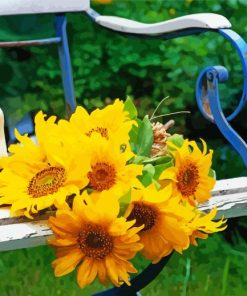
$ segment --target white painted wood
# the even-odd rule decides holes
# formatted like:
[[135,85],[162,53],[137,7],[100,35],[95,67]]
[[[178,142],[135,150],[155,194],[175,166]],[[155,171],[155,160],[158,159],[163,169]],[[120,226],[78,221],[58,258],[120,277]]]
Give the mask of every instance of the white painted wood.
[[6,225],[0,225],[0,251],[13,250],[17,249],[33,247],[46,244],[47,238],[52,235],[52,233],[48,226],[46,221],[38,221],[34,222],[30,222],[14,224]]
[[[22,248],[27,248],[46,244],[47,238],[51,236],[52,232],[47,225],[46,219],[51,213],[47,213],[39,218],[37,221],[31,221],[24,217],[10,217],[9,209],[5,207],[6,208],[0,208],[0,251],[12,250]],[[199,207],[202,211],[207,212],[216,207],[218,208],[217,218],[221,218],[223,215],[227,218],[243,216],[247,216],[247,177],[237,178],[217,181],[216,185],[212,193],[213,197],[207,202],[199,205]]]
[[86,11],[90,6],[90,0],[0,0],[0,15],[12,15],[31,14],[48,13],[71,12]]
[[225,195],[220,195],[212,197],[208,202],[202,204],[201,203],[199,207],[203,212],[207,212],[216,207],[218,209],[216,218],[220,218],[223,216],[226,218],[231,218],[243,216],[247,216],[247,192],[239,192],[241,193],[236,193]]
[[247,191],[247,177],[237,177],[239,178],[234,178],[230,179],[220,180],[216,182],[213,192],[213,196],[214,195],[218,194],[223,191],[225,192],[228,190],[231,192],[236,191],[238,192],[243,191]]
[[247,216],[247,177],[241,177],[239,178],[229,179],[217,181],[213,191],[211,199],[205,203],[200,204],[200,209],[205,212],[209,211],[215,207],[218,209],[217,214],[217,218],[223,217],[230,218],[243,216]]
[[110,16],[97,16],[95,19],[96,23],[104,27],[117,31],[127,33],[139,34],[150,35],[157,35],[177,31],[190,28],[218,29],[221,28],[230,28],[231,24],[225,17],[217,14],[209,13],[199,13],[176,18],[166,21],[152,24],[148,24],[126,19],[125,18]]
[[5,135],[4,128],[4,115],[2,110],[0,107],[0,157],[5,156],[7,156],[8,155],[7,150]]
[[40,219],[33,221],[24,217],[11,217],[9,207],[2,207],[0,210],[0,251],[13,250],[17,249],[33,247],[46,244],[47,238],[51,236],[52,232],[49,228],[47,224],[47,220],[48,216],[54,214],[53,212],[48,212],[38,218]]
[[3,220],[3,219],[7,219],[11,217],[10,216],[9,207],[0,207],[0,226],[1,224]]

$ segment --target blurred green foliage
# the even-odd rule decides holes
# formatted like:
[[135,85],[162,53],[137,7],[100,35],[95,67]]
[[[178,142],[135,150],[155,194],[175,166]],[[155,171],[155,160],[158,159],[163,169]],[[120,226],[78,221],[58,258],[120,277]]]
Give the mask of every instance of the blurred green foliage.
[[[231,112],[241,96],[242,88],[242,76],[240,62],[232,46],[215,33],[211,33],[165,41],[150,39],[129,38],[113,33],[94,24],[83,13],[68,15],[68,30],[77,102],[90,110],[96,107],[100,107],[117,97],[124,98],[128,95],[134,98],[141,116],[152,112],[159,102],[166,96],[170,96],[158,111],[162,114],[183,110],[192,110],[192,115],[180,115],[175,118],[178,123],[174,131],[185,133],[190,137],[203,137],[210,142],[210,147],[215,148],[214,165],[218,178],[227,178],[247,174],[239,157],[229,146],[224,146],[225,142],[219,132],[200,115],[195,102],[195,82],[200,72],[205,66],[221,64],[230,71],[230,78],[226,85],[221,86],[222,102],[226,112]],[[156,296],[167,295],[196,296],[200,295],[241,296],[246,294],[247,279],[246,274],[246,243],[240,240],[233,246],[228,245],[218,233],[207,241],[200,241],[200,247],[186,251],[185,256],[174,255],[163,273],[143,291],[141,295]],[[46,112],[64,116],[63,92],[57,50],[56,46],[41,47],[0,49],[0,86],[1,94],[0,105],[11,120],[17,121],[28,111],[42,109]],[[82,291],[75,285],[74,274],[60,279],[54,279],[50,263],[53,257],[51,249],[40,247],[35,249],[6,252],[0,256],[0,296],[45,295],[89,295],[101,289],[98,283]],[[247,0],[182,0],[178,1],[168,0],[114,0],[110,6],[95,5],[95,9],[102,14],[120,16],[144,22],[157,22],[192,13],[211,12],[225,15],[231,22],[235,30],[247,41]],[[54,35],[53,24],[53,16],[0,17],[0,39],[5,41],[47,37]],[[234,121],[235,126],[246,136],[247,123],[244,115],[245,109],[238,119]],[[145,263],[141,260],[137,265],[141,266]],[[246,218],[242,218],[240,222],[245,223]]]
[[[208,141],[212,140],[211,146],[220,150],[217,154],[216,171],[224,162],[228,168],[234,162],[231,172],[232,176],[246,173],[240,159],[226,147],[222,154],[221,148],[224,141],[215,139],[222,139],[221,135],[200,115],[195,102],[195,87],[196,79],[203,68],[210,65],[224,65],[230,72],[230,78],[227,84],[221,86],[222,103],[227,113],[232,111],[237,104],[242,92],[242,75],[240,62],[236,53],[232,46],[216,33],[207,33],[196,36],[185,37],[168,41],[121,36],[94,24],[85,14],[77,13],[68,15],[68,32],[73,68],[76,96],[78,103],[91,110],[96,107],[100,107],[117,97],[124,98],[128,95],[132,96],[139,108],[139,112],[141,116],[152,112],[160,100],[166,96],[170,96],[158,111],[162,114],[183,110],[191,110],[191,115],[179,115],[175,118],[178,122],[177,127],[174,131],[184,133],[190,137],[198,137],[202,135]],[[27,111],[41,109],[47,112],[64,116],[63,92],[57,50],[55,45],[43,47],[0,49],[0,73],[1,106],[12,122],[19,120]],[[182,0],[178,1],[166,0],[148,0],[144,1],[126,0],[113,0],[112,5],[95,5],[94,7],[100,14],[120,16],[144,22],[157,22],[192,13],[211,12],[225,15],[231,22],[235,31],[247,40],[247,23],[246,19],[247,1],[243,0]],[[36,16],[0,17],[0,40],[17,40],[54,36],[53,17],[49,15]],[[246,133],[247,123],[243,116],[236,120],[236,126]],[[226,172],[221,170],[220,177],[224,177]]]
[[[242,296],[246,295],[247,276],[246,272],[247,258],[247,244],[240,240],[237,246],[230,246],[223,240],[221,234],[216,234],[207,240],[199,242],[199,247],[192,247],[181,255],[176,253],[172,257],[163,271],[148,287],[144,288],[140,293],[144,296]],[[62,295],[77,296],[81,295],[85,296],[89,296],[94,293],[102,291],[103,287],[97,282],[82,290],[76,285],[76,273],[74,272],[62,278],[54,278],[51,262],[55,257],[51,248],[45,246],[26,250],[21,250],[5,252],[1,253],[0,262],[0,278],[1,296],[53,296]],[[148,265],[143,259],[135,258],[135,265],[140,270]]]

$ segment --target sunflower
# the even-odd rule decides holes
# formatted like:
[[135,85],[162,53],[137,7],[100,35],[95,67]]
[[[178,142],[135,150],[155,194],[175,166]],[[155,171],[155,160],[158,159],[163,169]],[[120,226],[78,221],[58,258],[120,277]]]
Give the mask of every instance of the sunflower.
[[[63,152],[66,153],[59,158],[73,158],[76,162],[76,158],[73,154],[70,147],[78,147],[78,152],[81,148],[81,155],[79,155],[80,161],[85,160],[86,165],[83,171],[88,181],[88,187],[96,193],[106,190],[112,190],[117,192],[119,196],[120,196],[128,191],[130,187],[136,187],[141,186],[137,176],[142,174],[142,165],[131,164],[127,163],[135,156],[131,150],[130,145],[126,145],[124,150],[119,148],[119,138],[117,134],[108,139],[107,139],[98,133],[92,133],[89,137],[75,128],[71,130],[71,126],[66,120],[61,120],[56,124],[54,124],[54,119],[45,121],[43,113],[38,113],[36,120],[36,132],[38,141],[46,151],[50,151],[51,157],[58,158],[58,149],[57,144],[63,146]],[[85,169],[87,170],[85,174]]]
[[[5,204],[11,204],[11,211],[12,215],[16,215],[23,214],[30,218],[32,214],[49,207],[54,204],[61,205],[66,201],[66,197],[78,192],[88,184],[87,172],[90,168],[86,150],[87,145],[74,145],[70,146],[69,139],[62,141],[57,137],[48,137],[46,143],[43,148],[34,143],[27,135],[21,136],[16,130],[16,136],[20,143],[15,145],[10,146],[11,156],[1,159],[0,164],[3,170],[0,174],[0,205]],[[60,134],[60,139],[64,138]],[[83,158],[80,156],[84,154]]]
[[87,147],[86,142],[89,141],[88,137],[74,129],[71,129],[71,125],[69,125],[68,121],[63,119],[59,120],[54,116],[46,117],[48,116],[41,111],[35,116],[35,130],[36,140],[39,146],[45,151],[49,151],[53,150],[55,158],[57,154],[57,147],[61,153],[59,146],[64,146],[63,153],[67,154],[67,158],[73,157],[72,153],[71,153],[74,146],[82,146]]
[[126,221],[124,217],[117,218],[119,211],[119,204],[117,198],[113,198],[112,194],[107,191],[101,193],[101,197],[94,204],[85,190],[82,195],[75,197],[72,210],[68,209],[67,210],[57,211],[56,217],[49,217],[49,225],[54,233],[55,237],[48,242],[56,248],[56,254],[58,258],[52,264],[54,268],[56,277],[62,276],[71,272],[80,264],[77,271],[77,282],[81,288],[93,282],[97,275],[101,283],[105,284],[110,280],[114,285],[119,286],[124,282],[128,285],[130,285],[128,273],[133,273],[138,272],[128,260],[132,259],[139,250],[143,247],[139,240],[138,232],[143,227],[133,227],[134,221]]
[[132,190],[132,195],[131,202],[125,214],[127,221],[136,220],[134,226],[144,225],[144,228],[140,231],[139,235],[141,239],[140,241],[144,246],[142,253],[145,257],[155,263],[156,263],[162,258],[170,254],[175,250],[180,253],[184,250],[188,248],[190,244],[197,245],[196,239],[199,238],[206,239],[209,233],[213,233],[223,231],[226,227],[226,222],[223,218],[218,221],[213,221],[216,215],[216,209],[214,209],[208,214],[203,213],[197,209],[188,202],[181,202],[181,199],[176,197],[171,196],[172,190],[171,185],[158,191],[153,184],[145,188]]
[[225,230],[227,226],[224,217],[217,221],[212,221],[215,219],[217,211],[215,207],[213,210],[212,210],[207,214],[203,213],[198,210],[196,212],[191,209],[195,215],[188,225],[191,229],[192,233],[190,236],[190,240],[191,244],[197,246],[197,242],[196,239],[198,238],[203,239],[207,239],[208,238],[208,234],[217,232]]
[[170,198],[172,189],[170,185],[158,192],[154,185],[151,185],[146,188],[132,190],[132,197],[130,205],[127,210],[125,216],[128,221],[136,220],[134,226],[144,225],[144,228],[140,231],[141,243],[143,243],[144,247],[142,251],[143,255],[154,263],[157,263],[161,258],[170,254],[174,249],[180,253],[189,246],[190,242],[189,236],[192,230],[187,225],[187,221],[184,216],[183,211],[183,207],[180,203],[180,200],[175,198]]
[[140,182],[137,178],[137,176],[142,174],[143,165],[129,164],[128,161],[133,157],[133,153],[128,149],[124,152],[120,151],[118,144],[112,140],[107,141],[106,139],[97,134],[91,135],[89,152],[90,156],[90,168],[87,174],[89,181],[89,187],[96,192],[101,192],[105,190],[109,190],[114,191],[120,196],[128,191],[132,187],[137,187],[141,186]]
[[129,141],[129,133],[132,127],[137,122],[130,120],[128,112],[124,110],[124,103],[117,98],[112,105],[109,105],[102,109],[96,109],[90,114],[82,107],[78,106],[75,112],[71,117],[70,120],[71,125],[77,129],[82,133],[89,137],[96,133],[100,135],[104,138],[108,140],[112,138],[118,139],[119,145],[127,145]]
[[173,195],[189,201],[193,206],[198,202],[203,202],[208,200],[211,196],[210,192],[213,188],[215,184],[215,179],[209,176],[209,173],[212,162],[212,149],[207,154],[207,148],[206,144],[202,139],[203,147],[203,151],[200,150],[197,145],[196,142],[192,141],[185,140],[180,148],[175,146],[170,143],[170,147],[174,149],[172,153],[174,157],[175,161],[175,166],[167,169],[160,175],[161,185],[163,181],[171,180],[173,187]]

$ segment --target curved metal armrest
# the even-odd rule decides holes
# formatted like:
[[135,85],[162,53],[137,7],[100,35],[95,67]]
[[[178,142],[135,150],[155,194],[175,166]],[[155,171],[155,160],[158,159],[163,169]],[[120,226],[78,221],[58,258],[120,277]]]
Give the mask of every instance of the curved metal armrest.
[[[237,132],[233,129],[229,123],[234,118],[240,113],[247,102],[247,45],[243,39],[236,33],[228,28],[232,27],[230,23],[225,17],[217,14],[205,13],[194,14],[176,18],[167,21],[151,24],[146,24],[118,17],[108,16],[101,16],[91,8],[85,11],[97,24],[119,33],[132,34],[134,35],[155,37],[166,40],[183,36],[192,35],[208,31],[212,31],[221,35],[231,43],[237,51],[242,65],[244,80],[242,96],[236,109],[230,116],[225,117],[221,108],[220,97],[217,83],[226,81],[228,77],[227,70],[222,70],[222,67],[209,67],[203,70],[197,82],[197,90],[196,95],[199,108],[203,115],[210,121],[215,123],[223,135],[232,145],[242,158],[247,168],[247,144],[245,140],[239,136]],[[208,75],[211,75],[213,80],[211,82]]]
[[150,24],[143,23],[119,17],[111,16],[104,16],[100,15],[93,10],[89,8],[86,12],[96,23],[104,27],[118,32],[130,34],[147,35],[152,36],[158,35],[162,35],[168,33],[191,29],[214,30],[224,28],[230,28],[231,24],[225,17],[217,14],[209,13],[201,13],[188,15],[161,22]]

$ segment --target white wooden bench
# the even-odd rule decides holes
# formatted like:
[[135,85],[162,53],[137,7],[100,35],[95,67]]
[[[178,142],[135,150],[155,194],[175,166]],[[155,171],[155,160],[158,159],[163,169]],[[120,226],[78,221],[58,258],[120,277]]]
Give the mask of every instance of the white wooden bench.
[[[0,208],[0,251],[13,250],[23,248],[28,248],[46,244],[47,238],[52,235],[52,232],[47,225],[47,216],[54,213],[48,212],[42,216],[40,216],[31,221],[23,217],[14,218],[9,216],[9,208]],[[218,209],[217,218],[221,218],[223,215],[227,218],[238,217],[247,215],[247,177],[237,178],[217,181],[216,185],[213,191],[213,197],[207,202],[200,205],[200,210],[207,212],[217,206]]]
[[[0,0],[0,15],[14,15],[37,14],[45,13],[62,14],[69,12],[85,12],[98,24],[108,29],[123,33],[153,36],[172,33],[190,29],[214,30],[231,27],[230,23],[225,17],[216,14],[204,13],[189,15],[162,22],[151,24],[146,24],[113,16],[102,16],[90,8],[90,0],[44,0],[40,1],[34,0]],[[11,218],[9,215],[9,210],[0,208],[0,251],[17,249],[41,245],[46,243],[46,238],[52,234],[47,225],[46,220],[48,213],[37,220],[29,221],[24,218]],[[207,211],[215,206],[219,207],[218,216],[233,217],[247,215],[247,177],[218,181],[213,192],[213,197],[208,203],[200,205],[202,210]],[[67,38],[62,32],[59,37],[65,45],[61,46],[60,56],[63,72],[71,71],[69,53],[68,55]],[[67,89],[67,102],[72,101],[68,96],[73,96],[72,73],[66,79],[66,73],[64,73],[65,94]],[[6,151],[5,142],[1,141],[0,145],[2,156]],[[66,26],[66,22],[62,21],[61,29]],[[25,45],[32,45],[32,41],[30,41]],[[64,58],[64,52],[67,56],[67,62]],[[0,130],[0,137],[3,137],[3,132]],[[16,46],[22,45],[20,41]],[[0,45],[4,46],[4,41]],[[7,42],[7,46],[11,45]]]
[[[72,72],[66,30],[66,19],[64,14],[68,12],[85,12],[99,25],[116,32],[125,34],[144,35],[153,37],[160,36],[164,39],[169,39],[181,36],[196,34],[207,31],[212,31],[220,33],[225,36],[231,26],[230,22],[223,16],[215,14],[195,14],[177,18],[162,22],[152,24],[148,24],[113,16],[102,16],[90,8],[90,0],[0,0],[0,16],[33,14],[50,13],[56,14],[56,37],[39,40],[32,40],[13,42],[0,42],[0,47],[29,46],[45,45],[53,43],[57,43],[59,48],[59,54],[66,102],[68,106],[68,111],[73,111],[76,105],[74,94]],[[10,216],[8,208],[0,208],[0,251],[5,251],[33,247],[46,244],[47,238],[53,234],[47,225],[47,217],[54,213],[48,212],[31,221],[23,217],[14,218]],[[217,206],[218,210],[217,218],[221,218],[223,214],[227,218],[238,217],[247,215],[247,177],[238,178],[218,181],[212,193],[213,195],[209,202],[200,205],[200,209],[206,212]],[[0,130],[0,155],[6,155],[6,148],[3,130]],[[162,270],[162,267],[155,267],[153,264],[150,269]],[[142,282],[145,277],[141,277],[138,281]],[[152,275],[150,272],[146,278]],[[231,40],[231,36],[227,38]]]

